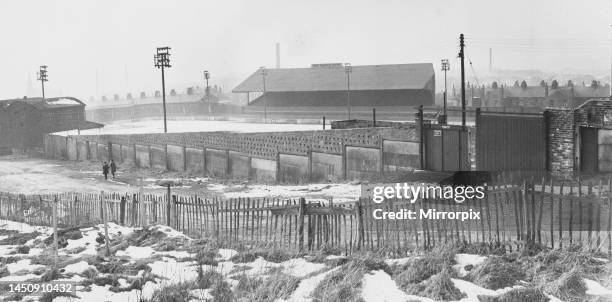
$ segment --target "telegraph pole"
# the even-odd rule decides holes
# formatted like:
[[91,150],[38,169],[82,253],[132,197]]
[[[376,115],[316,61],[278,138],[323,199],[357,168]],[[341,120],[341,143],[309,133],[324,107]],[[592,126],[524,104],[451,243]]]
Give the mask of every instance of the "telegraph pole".
[[211,107],[209,93],[209,82],[210,74],[208,71],[204,71],[204,76],[206,83],[206,88],[205,92],[206,100],[208,104],[208,110],[209,120],[211,120]]
[[465,78],[464,57],[465,57],[464,52],[465,43],[464,42],[464,35],[460,33],[460,48],[459,57],[461,60],[461,95],[462,117],[462,126],[466,126],[466,110],[465,89]]
[[450,65],[448,59],[442,59],[442,71],[444,71],[444,83],[443,104],[443,112],[444,116],[443,119],[443,123],[446,124],[447,122],[447,73],[450,69]]
[[345,72],[347,76],[347,113],[348,119],[346,120],[350,120],[351,118],[351,105],[350,86],[350,75],[352,72],[352,67],[350,63],[345,63]]
[[267,71],[264,65],[263,67],[260,67],[260,73],[262,77],[263,90],[262,99],[263,97],[264,109],[264,123],[267,123],[267,102],[265,94],[266,92],[266,81]]
[[170,58],[169,50],[171,49],[168,47],[158,47],[155,56],[154,54],[155,67],[161,68],[162,82],[162,96],[163,104],[164,126],[164,133],[167,133],[167,122],[165,90],[165,81],[164,68],[171,68],[169,56]]
[[47,67],[49,67],[45,65],[41,65],[39,71],[37,80],[41,81],[42,93],[42,98],[45,99],[45,95],[44,84],[47,80],[48,82]]

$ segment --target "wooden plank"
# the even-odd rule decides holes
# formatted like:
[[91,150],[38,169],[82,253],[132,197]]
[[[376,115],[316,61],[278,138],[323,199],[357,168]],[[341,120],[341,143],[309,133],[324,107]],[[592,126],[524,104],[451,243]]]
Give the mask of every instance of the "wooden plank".
[[[568,225],[569,237],[569,241],[570,247],[573,243],[573,209],[573,199],[570,198],[569,203],[569,221]],[[573,185],[571,185],[570,188],[570,195],[573,195]]]
[[[558,215],[559,229],[559,248],[563,248],[563,214],[562,216],[563,210],[563,195],[560,194],[559,199],[559,210]],[[561,194],[563,194],[564,190],[564,182],[562,182],[560,188],[560,190]]]
[[[554,239],[554,198],[550,196],[550,232],[551,248],[553,249],[555,248]],[[551,176],[550,183],[550,190],[552,194],[554,191],[554,184],[553,179]]]

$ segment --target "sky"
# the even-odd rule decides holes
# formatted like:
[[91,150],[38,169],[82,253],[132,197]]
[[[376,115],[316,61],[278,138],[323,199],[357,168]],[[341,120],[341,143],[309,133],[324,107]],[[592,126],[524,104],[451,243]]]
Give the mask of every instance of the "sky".
[[39,65],[48,65],[47,96],[67,95],[87,99],[92,96],[147,92],[151,93],[161,88],[161,73],[154,67],[153,57],[156,47],[171,46],[171,68],[166,71],[166,88],[181,90],[189,86],[202,85],[204,69],[211,72],[211,85],[218,84],[229,90],[261,66],[275,67],[275,43],[281,43],[281,67],[308,67],[311,63],[348,62],[359,65],[428,62],[433,64],[439,79],[440,59],[449,58],[452,77],[458,74],[458,35],[464,32],[466,39],[466,54],[474,69],[473,74],[487,73],[489,66],[489,48],[493,48],[493,68],[586,72],[601,76],[609,74],[612,39],[612,0],[571,1],[567,0],[513,1],[469,0],[367,0],[269,0],[243,1],[177,0],[173,1],[141,0],[120,1],[116,0],[23,0],[0,2],[0,23],[2,42],[0,53],[0,99],[40,95],[40,83],[35,80]]

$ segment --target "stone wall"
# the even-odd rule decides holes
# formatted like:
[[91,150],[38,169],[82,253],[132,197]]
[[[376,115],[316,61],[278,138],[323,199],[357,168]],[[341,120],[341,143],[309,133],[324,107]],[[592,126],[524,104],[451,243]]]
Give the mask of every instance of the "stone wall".
[[575,139],[575,131],[574,110],[562,108],[548,108],[545,113],[545,119],[547,130],[547,152],[548,170],[554,174],[559,175],[571,175],[574,171],[576,150]]

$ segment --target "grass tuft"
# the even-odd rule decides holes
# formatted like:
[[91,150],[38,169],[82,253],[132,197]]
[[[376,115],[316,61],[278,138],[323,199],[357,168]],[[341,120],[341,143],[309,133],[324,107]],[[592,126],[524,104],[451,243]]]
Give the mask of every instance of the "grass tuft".
[[42,282],[47,282],[58,279],[62,277],[59,270],[54,268],[51,268],[47,270],[40,278]]
[[286,274],[278,272],[268,277],[256,290],[253,297],[252,301],[258,302],[275,301],[278,299],[288,299],[291,295],[297,288],[301,280],[299,278]]
[[449,268],[445,268],[440,272],[432,276],[428,279],[415,285],[409,286],[407,292],[411,294],[427,297],[437,301],[444,301],[459,300],[467,296],[454,286],[454,285],[451,279],[452,276]]
[[230,260],[235,263],[246,263],[255,261],[257,258],[261,257],[268,261],[276,263],[280,263],[291,259],[295,255],[292,255],[283,250],[277,249],[266,249],[258,248],[254,249],[242,251],[236,255],[233,256]]
[[54,301],[55,298],[60,297],[66,297],[77,298],[77,296],[71,293],[60,292],[56,291],[51,291],[53,292],[47,292],[40,297],[38,301],[41,302],[50,302]]
[[148,302],[186,302],[190,301],[195,298],[189,293],[193,288],[193,283],[185,282],[175,284],[163,287],[154,291],[151,298]]
[[515,261],[508,261],[502,257],[494,256],[489,256],[482,264],[477,266],[468,276],[475,284],[485,288],[495,290],[515,285],[517,281],[525,279],[526,276],[520,264]]
[[551,301],[544,293],[541,289],[532,287],[527,288],[519,288],[513,289],[502,294],[498,296],[492,296],[478,295],[479,302],[515,302],[519,301],[524,302],[546,302]]
[[347,263],[343,265],[336,271],[326,276],[317,286],[313,292],[313,297],[314,301],[342,302],[344,301],[351,302],[364,301],[361,297],[361,287],[364,274],[372,270],[383,270],[389,273],[390,269],[386,264],[381,256],[371,253],[366,254],[360,254],[352,256]]
[[17,247],[16,252],[19,254],[28,254],[30,250],[30,247],[29,247],[25,245],[22,245]]
[[544,287],[544,291],[564,301],[569,302],[577,302],[585,300],[586,290],[586,286],[583,279],[579,268],[575,267],[569,271],[562,274],[559,279],[545,285]]
[[0,245],[24,245],[29,241],[41,235],[41,233],[34,231],[36,232],[28,233],[11,233],[8,237],[1,240],[0,241]]

